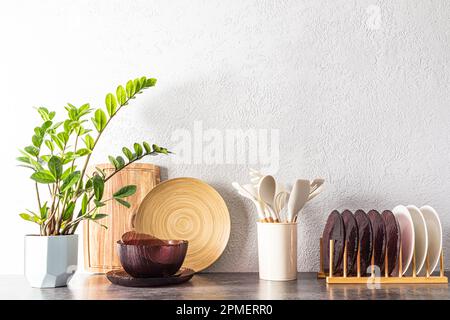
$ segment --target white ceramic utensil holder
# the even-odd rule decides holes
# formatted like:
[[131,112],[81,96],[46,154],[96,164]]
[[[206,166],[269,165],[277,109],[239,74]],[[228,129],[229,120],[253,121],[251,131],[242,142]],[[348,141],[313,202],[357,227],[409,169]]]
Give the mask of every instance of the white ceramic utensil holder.
[[297,280],[297,223],[265,223],[257,222],[258,248],[259,270],[259,277],[264,280],[281,281]]

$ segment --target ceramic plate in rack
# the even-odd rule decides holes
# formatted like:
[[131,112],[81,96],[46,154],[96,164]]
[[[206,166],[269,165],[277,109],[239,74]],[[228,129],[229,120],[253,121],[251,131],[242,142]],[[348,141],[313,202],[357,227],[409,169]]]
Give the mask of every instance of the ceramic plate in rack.
[[[393,271],[398,269],[398,259],[401,240],[400,228],[398,222],[393,213],[389,210],[382,211],[382,217],[385,223],[386,231],[386,247],[388,258],[388,274],[391,275],[393,274]],[[381,270],[384,275],[384,264]]]
[[[402,274],[405,274],[412,260],[413,255],[415,238],[414,231],[414,226],[413,221],[407,207],[402,205],[398,205],[392,210],[398,222],[400,227],[401,239],[402,263]],[[398,276],[398,268],[396,268],[393,273],[394,276]]]
[[[429,269],[430,274],[435,270],[439,262],[440,255],[442,250],[442,228],[439,216],[433,208],[429,206],[421,206],[420,210],[425,220],[427,228],[428,242]],[[426,268],[424,267],[419,275],[426,275]]]
[[371,259],[373,248],[373,234],[371,224],[369,219],[366,213],[362,210],[358,210],[355,212],[355,216],[357,223],[359,236],[360,252],[360,267],[361,275],[366,275],[369,267],[371,263]]
[[[408,205],[407,208],[408,209],[414,224],[415,244],[414,249],[415,247],[416,271],[418,275],[425,264],[428,247],[428,239],[427,228],[425,220],[420,210],[416,206],[412,205]],[[412,273],[412,262],[407,271],[408,273]]]
[[323,258],[324,270],[326,273],[329,272],[329,264],[330,240],[335,240],[334,249],[333,262],[333,269],[335,274],[342,260],[344,248],[345,231],[343,219],[340,213],[336,209],[329,214],[322,236],[323,250],[324,253]]
[[[347,257],[348,261],[347,264],[348,268],[347,275],[356,275],[356,264],[358,240],[358,229],[356,220],[352,212],[348,210],[344,210],[342,213],[343,222],[344,222],[345,235],[345,239],[347,243]],[[338,269],[339,273],[343,271],[343,259]]]
[[367,214],[371,222],[372,229],[373,233],[373,254],[374,264],[380,268],[380,270],[383,268],[384,264],[386,245],[386,229],[384,221],[381,215],[378,211],[374,210],[370,210]]

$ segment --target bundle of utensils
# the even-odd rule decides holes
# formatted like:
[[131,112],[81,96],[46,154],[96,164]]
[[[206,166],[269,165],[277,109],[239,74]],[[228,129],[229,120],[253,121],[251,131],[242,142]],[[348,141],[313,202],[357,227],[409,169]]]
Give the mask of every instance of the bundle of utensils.
[[237,182],[233,182],[232,185],[240,195],[252,201],[256,207],[259,222],[275,223],[286,222],[291,223],[296,222],[299,214],[307,202],[316,197],[323,189],[324,179],[315,179],[311,181],[303,179],[297,179],[293,185],[291,191],[282,183],[277,182],[272,175],[264,175],[259,171],[251,168],[249,173],[251,183],[242,185]]

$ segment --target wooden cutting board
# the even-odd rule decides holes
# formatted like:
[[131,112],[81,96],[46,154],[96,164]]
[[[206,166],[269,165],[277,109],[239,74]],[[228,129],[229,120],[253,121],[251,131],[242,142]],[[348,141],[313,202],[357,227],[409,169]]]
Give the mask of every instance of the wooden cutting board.
[[[132,184],[137,186],[137,191],[134,195],[125,199],[132,204],[130,210],[114,201],[107,202],[106,206],[102,208],[101,212],[109,215],[100,221],[109,228],[106,229],[91,221],[84,221],[84,237],[84,265],[87,272],[103,273],[113,269],[122,269],[116,250],[116,243],[125,232],[132,230],[131,220],[133,213],[137,212],[141,202],[151,189],[157,185],[160,181],[160,172],[159,167],[149,164],[138,163],[130,165],[117,174],[106,183],[105,186],[103,199],[107,199],[111,198],[113,193],[117,191],[123,186]],[[114,172],[114,167],[108,163],[95,166],[104,170],[107,175]],[[91,167],[91,173],[96,169]]]

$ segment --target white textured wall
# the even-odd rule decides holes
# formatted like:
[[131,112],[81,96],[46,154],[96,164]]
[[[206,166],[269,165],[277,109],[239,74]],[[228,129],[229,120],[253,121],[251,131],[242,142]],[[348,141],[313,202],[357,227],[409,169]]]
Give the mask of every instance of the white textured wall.
[[[326,191],[306,208],[299,225],[299,270],[315,270],[318,266],[318,240],[327,214],[333,209],[387,209],[399,204],[431,204],[442,216],[447,262],[449,266],[450,191],[450,94],[450,1],[274,1],[123,1],[1,0],[0,7],[1,162],[1,244],[0,273],[21,273],[23,265],[22,235],[36,230],[16,216],[22,209],[34,206],[34,195],[26,172],[15,166],[16,148],[26,145],[37,118],[30,107],[44,105],[61,111],[65,102],[103,104],[104,94],[126,79],[145,74],[159,78],[158,86],[140,98],[112,125],[95,155],[95,161],[104,161],[107,154],[117,153],[123,145],[149,138],[169,147],[171,133],[178,128],[191,129],[194,120],[202,120],[205,128],[280,128],[280,179],[287,182],[299,177],[323,177],[327,180]],[[224,254],[211,271],[257,271],[257,258],[253,207],[234,194],[230,186],[232,180],[244,181],[247,173],[246,165],[177,165],[165,160],[159,164],[168,167],[168,176],[196,176],[214,185],[227,201],[232,218],[232,236]],[[381,7],[381,29],[368,29],[366,8],[372,4]]]

